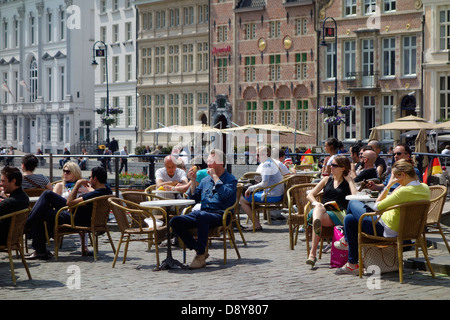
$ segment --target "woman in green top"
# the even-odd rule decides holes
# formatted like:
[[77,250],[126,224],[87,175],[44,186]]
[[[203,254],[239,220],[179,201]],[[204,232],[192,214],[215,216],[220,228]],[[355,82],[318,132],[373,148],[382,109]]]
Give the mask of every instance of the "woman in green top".
[[[347,210],[347,214],[344,220],[345,239],[333,243],[339,249],[348,249],[348,262],[341,268],[336,271],[337,274],[359,274],[358,268],[358,222],[363,213],[382,210],[392,206],[413,201],[430,200],[430,191],[427,185],[419,182],[413,164],[407,160],[402,159],[394,163],[392,170],[392,174],[389,183],[377,199],[374,207],[372,208],[359,201],[354,200],[349,202]],[[382,217],[376,226],[377,234],[386,237],[396,237],[399,226],[399,209],[393,209],[383,213]],[[373,234],[372,223],[370,218],[366,218],[363,222],[362,227],[362,231],[368,234]],[[392,194],[388,195],[390,189],[396,182],[401,185],[393,191]]]

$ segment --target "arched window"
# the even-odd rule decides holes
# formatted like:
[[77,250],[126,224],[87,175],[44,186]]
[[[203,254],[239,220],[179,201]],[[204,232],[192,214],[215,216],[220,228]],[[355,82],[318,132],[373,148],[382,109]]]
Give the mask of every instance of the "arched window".
[[33,58],[30,63],[29,76],[29,82],[30,98],[30,102],[34,102],[36,100],[38,92],[38,70],[36,60],[33,56]]

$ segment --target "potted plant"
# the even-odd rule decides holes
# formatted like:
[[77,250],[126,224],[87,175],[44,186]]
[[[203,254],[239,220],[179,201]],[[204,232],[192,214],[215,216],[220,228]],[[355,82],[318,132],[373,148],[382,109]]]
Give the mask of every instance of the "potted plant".
[[102,117],[102,122],[106,125],[111,125],[115,123],[115,121],[114,117],[113,117],[109,115],[107,116]]
[[98,108],[95,110],[97,114],[101,114],[100,115],[105,113],[106,109],[104,108]]
[[109,109],[109,113],[112,114],[122,114],[123,112],[123,110],[121,108],[117,107],[113,107]]
[[355,106],[351,105],[346,105],[348,106],[343,106],[339,107],[339,110],[341,114],[347,114],[354,110],[355,108]]
[[332,116],[333,115],[335,110],[335,106],[322,106],[319,108],[319,112],[328,116]]
[[345,118],[344,117],[336,116],[329,116],[324,119],[324,123],[328,124],[329,125],[340,125],[340,124],[345,122]]

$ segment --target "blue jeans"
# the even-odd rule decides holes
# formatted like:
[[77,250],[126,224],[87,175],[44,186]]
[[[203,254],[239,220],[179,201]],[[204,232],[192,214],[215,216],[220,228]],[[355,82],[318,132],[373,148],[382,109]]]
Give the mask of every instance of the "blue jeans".
[[[360,218],[364,213],[371,212],[375,211],[361,201],[353,200],[348,202],[347,213],[344,219],[344,228],[345,238],[348,244],[348,261],[353,264],[357,264],[359,259],[358,252],[358,227]],[[372,221],[371,217],[365,217],[362,224],[362,232],[373,235]],[[376,230],[378,235],[383,235],[384,227],[380,223],[376,223]]]
[[[180,237],[185,244],[187,248],[195,250],[200,255],[205,253],[206,245],[207,245],[209,228],[214,228],[222,225],[222,213],[214,213],[198,210],[200,211],[193,211],[187,215],[177,216],[173,217],[170,221],[170,225],[175,233]],[[197,240],[194,239],[188,230],[197,228]]]

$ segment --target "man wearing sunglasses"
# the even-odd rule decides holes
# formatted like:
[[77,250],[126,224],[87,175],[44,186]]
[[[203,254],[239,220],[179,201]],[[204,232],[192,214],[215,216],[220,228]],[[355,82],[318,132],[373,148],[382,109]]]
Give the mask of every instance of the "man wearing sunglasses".
[[[54,228],[56,212],[64,206],[72,206],[83,201],[97,197],[112,194],[110,187],[106,184],[107,180],[107,171],[102,167],[96,167],[91,170],[91,176],[87,179],[79,179],[70,193],[67,199],[52,191],[47,190],[43,192],[34,206],[27,220],[27,226],[31,229],[30,234],[33,240],[32,245],[35,250],[32,254],[25,258],[31,260],[37,259],[46,260],[52,255],[46,248],[45,226],[43,222],[46,222],[49,235],[51,235]],[[84,206],[80,206],[75,217],[75,224],[82,226],[89,226],[91,222],[92,208],[92,204]],[[68,211],[65,211],[60,214],[58,224],[70,224],[70,215]],[[80,188],[90,186],[94,190],[84,194],[77,198],[77,195]],[[84,255],[90,255],[86,248],[82,248]]]
[[[404,159],[412,162],[413,161],[411,157],[412,153],[411,149],[410,148],[407,144],[400,143],[395,147],[393,151],[394,159],[394,163],[399,160]],[[372,181],[368,181],[366,185],[370,190],[376,191],[380,191],[384,189],[387,185],[390,179],[391,175],[391,172],[381,184],[376,184]],[[416,173],[420,181],[422,181],[422,178],[418,169],[416,167],[415,169]],[[400,184],[396,184],[391,187],[390,191],[392,191],[396,189],[399,185]]]
[[377,155],[375,151],[371,150],[365,150],[360,156],[360,160],[362,168],[362,169],[359,173],[354,179],[355,183],[361,182],[368,179],[378,178],[378,174],[375,166],[375,162],[377,158]]

